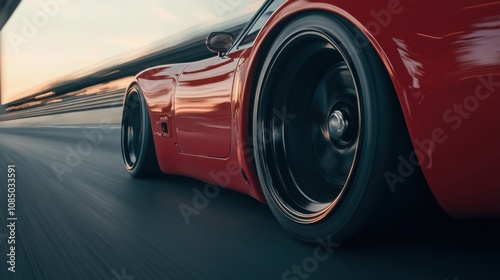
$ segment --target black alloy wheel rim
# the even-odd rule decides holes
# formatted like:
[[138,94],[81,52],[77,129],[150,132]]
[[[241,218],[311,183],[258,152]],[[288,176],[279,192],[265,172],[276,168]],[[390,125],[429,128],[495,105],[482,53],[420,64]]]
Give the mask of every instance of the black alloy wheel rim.
[[123,117],[122,126],[122,138],[123,156],[127,169],[132,169],[136,166],[142,145],[142,135],[143,131],[142,118],[143,113],[139,94],[136,90],[132,90],[129,94],[125,103],[124,114],[127,114]]
[[348,189],[356,165],[361,133],[361,118],[359,97],[355,77],[348,65],[346,57],[336,43],[320,30],[311,30],[297,33],[289,37],[280,47],[271,61],[262,89],[257,116],[260,137],[259,152],[269,192],[281,211],[292,220],[298,223],[307,224],[318,222],[334,209]]

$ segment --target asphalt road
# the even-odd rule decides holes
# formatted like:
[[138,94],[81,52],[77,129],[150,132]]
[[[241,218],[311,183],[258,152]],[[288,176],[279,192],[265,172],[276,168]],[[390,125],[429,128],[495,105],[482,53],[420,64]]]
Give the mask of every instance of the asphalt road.
[[[412,227],[394,227],[366,237],[350,245],[329,251],[317,246],[301,243],[285,232],[274,219],[267,207],[251,198],[225,189],[186,224],[179,210],[179,204],[192,205],[195,190],[203,191],[204,183],[186,178],[171,176],[150,180],[137,180],[130,177],[123,168],[121,161],[118,129],[109,131],[92,143],[85,144],[84,128],[45,127],[41,128],[0,128],[0,256],[1,262],[0,279],[117,279],[317,279],[500,279],[500,227],[498,221],[481,221],[455,222],[447,219]],[[8,271],[9,237],[11,233],[7,226],[7,168],[8,164],[15,164],[16,182],[15,273]]]

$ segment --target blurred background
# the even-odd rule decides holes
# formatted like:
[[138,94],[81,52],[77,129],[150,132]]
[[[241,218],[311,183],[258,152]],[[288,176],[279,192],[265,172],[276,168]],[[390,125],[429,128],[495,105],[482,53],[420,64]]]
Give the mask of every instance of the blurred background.
[[[133,179],[124,168],[121,154],[120,125],[124,90],[134,75],[149,67],[171,63],[194,61],[214,56],[205,46],[205,38],[211,31],[228,31],[237,34],[264,0],[147,0],[140,1],[98,0],[0,0],[0,262],[0,279],[86,279],[204,279],[434,279],[439,280],[500,279],[500,225],[497,221],[458,221],[451,219],[434,203],[419,213],[420,220],[410,218],[403,224],[380,225],[380,232],[361,235],[357,241],[335,250],[300,242],[285,231],[275,219],[267,206],[248,196],[222,189],[186,220],[180,210],[182,205],[197,206],[207,184],[184,177],[170,176],[144,180]],[[16,165],[16,230],[7,232],[7,165]],[[6,267],[12,231],[16,237],[16,273],[11,273]]]
[[[191,0],[177,1],[169,0],[125,1],[113,0],[108,1],[34,0],[3,0],[0,9],[2,17],[1,42],[1,92],[0,121],[25,120],[9,123],[18,125],[27,124],[59,124],[50,121],[46,116],[92,110],[100,110],[120,106],[123,91],[134,75],[146,68],[163,64],[193,61],[213,56],[204,45],[205,38],[211,31],[231,31],[236,36],[264,0],[225,0],[203,1]],[[95,122],[90,114],[75,118],[78,124]],[[113,122],[118,122],[117,114],[113,114]],[[44,116],[42,119],[26,119]],[[64,124],[74,122],[66,119]]]

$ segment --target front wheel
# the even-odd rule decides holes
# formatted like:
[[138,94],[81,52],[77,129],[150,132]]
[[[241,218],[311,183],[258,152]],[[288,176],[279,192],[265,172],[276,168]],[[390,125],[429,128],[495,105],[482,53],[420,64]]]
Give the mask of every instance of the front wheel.
[[257,173],[267,201],[276,218],[292,234],[306,241],[315,241],[319,238],[327,238],[333,242],[340,243],[352,237],[367,224],[375,211],[383,207],[384,197],[390,196],[390,189],[382,175],[393,166],[399,153],[410,147],[402,114],[387,72],[372,46],[360,46],[359,35],[351,25],[340,19],[325,14],[308,14],[289,23],[282,31],[271,46],[259,77],[254,102],[253,120],[254,150]]
[[158,163],[154,145],[149,115],[144,97],[138,85],[133,85],[128,91],[125,97],[121,128],[121,146],[123,162],[130,175],[137,178],[142,178],[151,177],[161,174]]

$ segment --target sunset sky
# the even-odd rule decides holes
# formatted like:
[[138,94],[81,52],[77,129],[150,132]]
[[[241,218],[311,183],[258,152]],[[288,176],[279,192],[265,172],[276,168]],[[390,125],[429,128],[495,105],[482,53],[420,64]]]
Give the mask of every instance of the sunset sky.
[[180,1],[168,0],[153,0],[133,1],[111,0],[102,1],[96,0],[23,0],[1,32],[2,94],[2,104],[30,94],[29,89],[70,73],[93,65],[116,55],[146,46],[159,40],[187,29],[192,29],[206,22],[215,23],[224,21],[256,10],[264,0],[184,0]]

